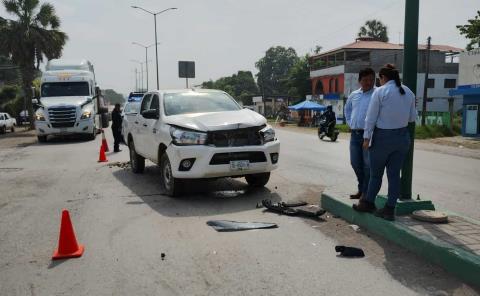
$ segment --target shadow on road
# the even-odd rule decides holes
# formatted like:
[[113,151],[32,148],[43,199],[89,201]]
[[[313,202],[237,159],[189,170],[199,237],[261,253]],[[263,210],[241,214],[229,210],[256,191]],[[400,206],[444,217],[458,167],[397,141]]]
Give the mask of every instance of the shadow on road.
[[134,206],[145,203],[161,214],[168,217],[180,217],[203,216],[225,214],[252,210],[264,199],[270,199],[274,202],[279,202],[281,198],[278,194],[271,191],[266,187],[262,188],[251,188],[241,179],[234,179],[230,178],[213,180],[190,180],[186,183],[181,196],[173,198],[164,195],[164,187],[160,184],[161,176],[161,171],[156,165],[146,166],[144,174],[135,174],[129,169],[117,170],[112,173],[122,184],[130,189],[134,194],[127,197],[138,197],[143,201],[128,201],[126,204]]

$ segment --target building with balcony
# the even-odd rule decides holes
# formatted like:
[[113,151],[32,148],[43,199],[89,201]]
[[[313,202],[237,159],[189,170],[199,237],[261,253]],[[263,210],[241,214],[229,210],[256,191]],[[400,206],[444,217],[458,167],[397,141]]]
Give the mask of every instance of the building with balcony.
[[[344,97],[348,97],[351,92],[359,88],[358,73],[362,68],[372,67],[377,73],[382,66],[388,63],[396,65],[402,76],[403,58],[403,45],[377,41],[370,38],[359,38],[354,42],[340,47],[311,57],[311,70],[310,75],[312,82],[312,98],[325,105],[332,105],[339,118],[343,116]],[[437,112],[448,111],[448,104],[449,90],[456,87],[459,69],[458,56],[462,49],[446,45],[432,45],[430,52],[429,78],[427,82],[428,90],[428,102],[427,111],[433,111]],[[419,45],[417,84],[417,108],[421,110],[425,77],[427,45]],[[462,105],[461,100],[455,100],[455,110],[461,109]]]

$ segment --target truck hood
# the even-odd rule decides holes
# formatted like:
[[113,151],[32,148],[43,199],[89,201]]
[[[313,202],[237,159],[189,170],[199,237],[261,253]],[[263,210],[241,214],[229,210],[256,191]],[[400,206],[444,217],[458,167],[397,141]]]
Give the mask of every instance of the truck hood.
[[227,130],[260,126],[267,122],[263,116],[253,111],[247,109],[243,109],[238,111],[230,111],[206,113],[200,113],[176,115],[166,117],[165,122],[172,125],[200,131],[210,131]]
[[79,106],[84,103],[85,103],[88,98],[91,98],[87,96],[66,96],[64,97],[45,97],[40,99],[41,104],[46,107],[59,106]]

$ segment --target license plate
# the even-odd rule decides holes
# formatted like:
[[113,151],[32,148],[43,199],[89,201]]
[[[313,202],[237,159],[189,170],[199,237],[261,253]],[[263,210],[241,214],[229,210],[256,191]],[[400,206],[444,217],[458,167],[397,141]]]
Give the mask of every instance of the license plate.
[[239,171],[248,170],[249,168],[250,163],[249,160],[240,160],[238,161],[230,161],[230,169],[234,171]]

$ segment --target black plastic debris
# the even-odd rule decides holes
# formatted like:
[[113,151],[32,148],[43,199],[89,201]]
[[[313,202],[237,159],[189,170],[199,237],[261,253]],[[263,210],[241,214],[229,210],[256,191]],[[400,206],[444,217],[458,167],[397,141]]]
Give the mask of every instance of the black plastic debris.
[[165,253],[161,253],[161,259],[162,261],[165,260],[165,255],[166,257]]
[[321,216],[327,212],[316,205],[309,204],[305,202],[291,203],[279,202],[281,203],[273,203],[269,200],[265,199],[266,200],[262,200],[262,205],[270,211],[291,216],[301,216],[313,218],[317,218]]
[[223,220],[212,220],[207,222],[207,225],[213,227],[216,231],[221,232],[239,231],[256,229],[260,229],[277,228],[277,224],[273,223],[253,222],[242,222]]
[[340,256],[345,257],[356,257],[360,258],[365,256],[365,255],[362,249],[353,247],[341,246],[335,246],[335,249],[337,253],[340,253]]

